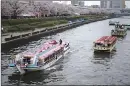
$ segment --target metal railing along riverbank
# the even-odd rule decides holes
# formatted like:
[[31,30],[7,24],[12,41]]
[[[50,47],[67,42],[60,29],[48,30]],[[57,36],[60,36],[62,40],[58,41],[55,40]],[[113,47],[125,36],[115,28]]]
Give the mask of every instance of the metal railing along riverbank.
[[69,29],[75,27],[85,24],[93,22],[100,21],[108,18],[99,18],[97,19],[86,20],[78,21],[74,22],[60,25],[52,27],[40,29],[35,30],[37,31],[32,31],[19,34],[18,35],[5,37],[3,35],[2,41],[2,45],[5,44],[16,41],[24,39],[27,39],[35,36],[42,35],[47,35],[55,33],[61,31]]

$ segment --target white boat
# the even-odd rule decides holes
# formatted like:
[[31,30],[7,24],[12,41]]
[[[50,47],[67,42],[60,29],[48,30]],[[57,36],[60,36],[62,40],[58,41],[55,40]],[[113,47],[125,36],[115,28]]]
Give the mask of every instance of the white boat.
[[19,71],[21,74],[25,74],[26,72],[33,71],[43,70],[48,68],[52,66],[53,65],[66,54],[69,48],[69,43],[64,42],[58,43],[57,41],[53,40],[52,41],[44,43],[40,48],[38,48],[34,51],[33,52],[29,51],[24,52],[16,55],[15,59],[13,60],[15,60],[13,64],[9,64],[10,67],[16,67]]
[[99,51],[103,51],[110,52],[114,49],[116,44],[117,38],[113,36],[104,36],[94,42],[94,47],[93,45],[94,51],[94,52]]
[[119,21],[109,21],[109,25],[114,25],[119,23]]
[[111,35],[114,36],[123,36],[127,35],[127,28],[125,26],[118,24],[117,25],[116,23],[115,28],[114,30],[111,30]]

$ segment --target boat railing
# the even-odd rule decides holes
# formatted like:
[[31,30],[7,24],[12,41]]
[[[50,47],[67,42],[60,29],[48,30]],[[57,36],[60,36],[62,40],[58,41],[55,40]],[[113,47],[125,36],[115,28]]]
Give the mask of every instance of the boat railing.
[[108,44],[104,45],[106,44],[102,44],[98,45],[96,43],[94,47],[98,49],[107,49],[113,46],[116,42],[116,41],[111,44]]

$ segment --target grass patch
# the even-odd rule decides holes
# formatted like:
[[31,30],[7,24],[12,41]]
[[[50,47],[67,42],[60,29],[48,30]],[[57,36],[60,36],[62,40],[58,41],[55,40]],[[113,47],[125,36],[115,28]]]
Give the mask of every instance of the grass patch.
[[22,31],[35,30],[33,29],[38,28],[51,27],[59,24],[63,24],[69,22],[66,20],[60,20],[58,21],[54,20],[56,21],[51,21],[41,22],[37,22],[26,24],[21,24],[9,26],[4,26],[5,33],[6,32],[19,32],[20,31],[21,32]]
[[101,15],[89,15],[85,16],[83,15],[81,16],[72,16],[64,17],[56,18],[58,17],[43,18],[32,18],[28,19],[30,18],[26,19],[9,19],[3,20],[1,21],[2,25],[3,29],[4,27],[4,32],[16,32],[21,31],[19,32],[23,31],[34,30],[36,28],[41,28],[50,27],[61,24],[68,23],[68,21],[73,21],[74,19],[74,21],[78,19],[82,19],[80,18],[87,20],[92,19],[96,19],[104,17]]

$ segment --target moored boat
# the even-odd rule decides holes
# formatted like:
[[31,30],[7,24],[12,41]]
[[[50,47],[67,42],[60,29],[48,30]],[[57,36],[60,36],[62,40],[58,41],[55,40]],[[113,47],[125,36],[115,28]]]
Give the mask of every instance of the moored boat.
[[126,30],[130,30],[130,26],[124,26],[128,29]]
[[60,43],[56,42],[58,41],[53,40],[45,43],[41,46],[33,51],[29,50],[31,51],[26,51],[22,53],[16,55],[14,61],[14,63],[8,65],[11,67],[12,66],[17,68],[21,74],[23,74],[27,72],[32,71],[43,70],[48,68],[52,66],[53,65],[66,54],[69,48],[69,43],[60,41]]
[[113,36],[104,36],[94,42],[94,47],[93,45],[94,51],[94,52],[99,51],[103,51],[110,52],[114,49],[116,44],[117,38]]
[[123,26],[128,30],[130,30],[130,24],[120,24]]
[[114,25],[119,23],[119,21],[109,21],[109,25]]
[[130,24],[122,24],[122,26],[130,26]]

